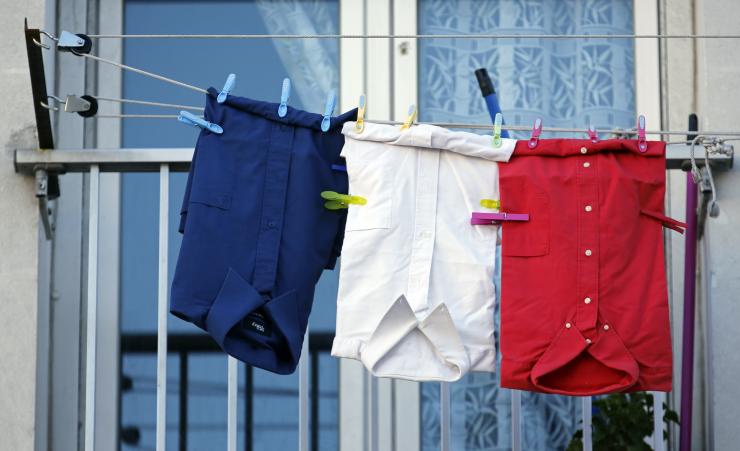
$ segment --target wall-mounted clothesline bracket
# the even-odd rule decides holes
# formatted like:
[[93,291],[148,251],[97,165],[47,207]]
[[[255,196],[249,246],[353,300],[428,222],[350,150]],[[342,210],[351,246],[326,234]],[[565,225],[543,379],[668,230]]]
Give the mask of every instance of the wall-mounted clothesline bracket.
[[[39,149],[54,149],[54,143],[49,110],[41,105],[48,102],[44,65],[41,47],[36,44],[41,42],[41,31],[37,29],[29,29],[27,20],[24,20],[24,31],[29,67]],[[44,228],[45,236],[48,240],[53,237],[53,228],[52,211],[49,202],[59,197],[60,193],[58,178],[58,173],[42,169],[38,171],[34,168],[32,172],[36,177],[36,194],[39,204],[39,210]]]

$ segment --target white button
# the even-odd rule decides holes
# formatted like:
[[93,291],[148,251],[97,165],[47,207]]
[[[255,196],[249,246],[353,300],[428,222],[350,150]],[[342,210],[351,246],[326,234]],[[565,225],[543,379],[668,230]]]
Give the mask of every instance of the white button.
[[603,328],[605,330],[609,330],[609,326],[608,325],[604,325]]
[[586,340],[585,340],[587,344],[591,344],[592,342],[591,340],[587,338]]
[[571,322],[570,324],[569,322],[565,324],[565,327],[569,329],[570,327],[571,329]]
[[587,256],[591,256],[592,255],[592,251],[589,249],[588,248],[585,252],[586,257]]
[[585,205],[585,210],[586,212],[590,212],[592,211],[592,207],[591,205],[587,205],[586,207]]
[[580,150],[580,151],[582,154],[586,154],[587,153],[587,149],[586,147],[582,147]]
[[590,297],[586,297],[584,300],[585,305],[586,304],[590,304],[591,300],[591,298]]
[[590,167],[590,163],[588,162],[584,162],[583,165],[584,168],[588,168]]

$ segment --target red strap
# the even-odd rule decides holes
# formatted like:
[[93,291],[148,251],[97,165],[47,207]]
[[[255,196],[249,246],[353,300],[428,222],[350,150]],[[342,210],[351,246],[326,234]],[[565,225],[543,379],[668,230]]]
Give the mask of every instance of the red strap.
[[666,227],[676,231],[683,234],[685,229],[688,227],[687,224],[666,216],[658,212],[653,211],[644,209],[641,209],[641,213],[653,218],[659,221]]

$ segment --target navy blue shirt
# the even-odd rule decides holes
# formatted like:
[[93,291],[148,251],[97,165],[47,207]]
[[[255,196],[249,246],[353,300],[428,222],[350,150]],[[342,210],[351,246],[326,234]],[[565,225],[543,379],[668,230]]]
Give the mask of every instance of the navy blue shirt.
[[246,363],[280,374],[293,373],[298,362],[312,304],[315,286],[324,268],[333,268],[341,249],[346,210],[325,210],[320,193],[327,190],[347,193],[347,174],[331,167],[343,163],[339,155],[345,139],[340,131],[344,122],[356,119],[356,109],[331,119],[330,130],[321,132],[322,115],[289,108],[286,117],[278,117],[278,105],[229,95],[224,105],[216,102],[217,91],[211,87],[206,100],[205,119],[223,127],[223,135],[201,130],[189,174],[181,214],[180,230],[183,238],[172,287],[170,312],[206,330],[227,353]]

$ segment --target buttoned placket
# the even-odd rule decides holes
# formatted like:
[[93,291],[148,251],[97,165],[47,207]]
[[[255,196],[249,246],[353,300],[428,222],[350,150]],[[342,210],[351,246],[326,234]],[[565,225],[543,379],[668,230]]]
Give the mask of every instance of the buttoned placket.
[[[579,149],[576,166],[577,200],[577,275],[576,324],[579,331],[584,332],[592,332],[597,323],[599,298],[598,293],[599,264],[600,254],[599,249],[598,172],[597,155],[584,146]],[[585,343],[591,344],[593,336],[589,333]]]
[[408,276],[407,297],[409,304],[414,312],[422,311],[428,308],[428,298],[435,234],[440,151],[432,149],[420,149],[416,151],[417,165],[417,174],[412,247]]
[[271,128],[270,139],[266,156],[262,211],[255,255],[255,263],[253,281],[254,288],[263,295],[268,294],[273,288],[275,283],[278,263],[280,242],[283,226],[294,131],[294,126],[273,122]]

